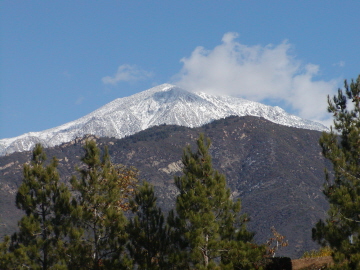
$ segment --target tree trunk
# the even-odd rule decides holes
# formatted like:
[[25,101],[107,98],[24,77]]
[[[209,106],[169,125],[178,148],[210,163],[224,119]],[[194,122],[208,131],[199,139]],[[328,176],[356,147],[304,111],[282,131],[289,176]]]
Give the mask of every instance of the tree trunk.
[[203,252],[204,256],[204,263],[205,267],[207,267],[209,263],[208,250],[208,238],[209,238],[208,234],[206,234],[205,239],[206,243],[204,253]]

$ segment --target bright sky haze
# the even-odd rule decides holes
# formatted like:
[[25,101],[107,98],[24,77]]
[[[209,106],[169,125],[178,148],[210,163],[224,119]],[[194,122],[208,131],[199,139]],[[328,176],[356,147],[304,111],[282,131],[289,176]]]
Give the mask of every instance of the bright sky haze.
[[73,0],[35,1],[1,0],[0,8],[0,139],[14,137],[28,132],[45,130],[77,119],[116,99],[134,94],[164,83],[176,84],[190,91],[199,91],[237,96],[275,106],[279,106],[287,111],[303,118],[330,123],[329,116],[326,110],[326,98],[328,94],[333,95],[343,84],[344,79],[355,79],[360,73],[359,65],[360,61],[360,1],[347,0],[337,1],[333,0],[299,1],[292,0],[184,1],[115,1]]

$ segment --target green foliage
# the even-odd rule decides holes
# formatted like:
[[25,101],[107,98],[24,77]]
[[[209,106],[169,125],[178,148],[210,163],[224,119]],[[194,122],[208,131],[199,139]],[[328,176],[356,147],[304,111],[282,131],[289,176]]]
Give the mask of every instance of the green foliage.
[[19,232],[15,233],[10,239],[8,238],[2,243],[3,257],[3,263],[7,262],[6,268],[12,269],[65,269],[64,260],[60,254],[63,247],[63,238],[69,228],[69,224],[67,214],[70,208],[70,192],[64,184],[59,182],[59,174],[57,170],[58,161],[54,157],[50,164],[46,166],[44,164],[46,156],[41,145],[37,144],[33,152],[33,157],[31,163],[24,165],[24,178],[16,196],[16,204],[18,208],[25,211],[25,215],[19,222]]
[[137,180],[137,171],[131,168],[118,167],[112,164],[106,147],[103,156],[94,141],[87,141],[84,148],[86,153],[82,160],[87,168],[79,169],[80,179],[73,177],[71,182],[75,196],[72,202],[74,209],[72,213],[72,218],[73,225],[70,235],[70,242],[68,250],[69,259],[68,263],[72,269],[127,269],[131,264],[124,251],[128,236],[125,230],[127,221],[123,213],[124,210],[128,210],[129,206],[127,201]]
[[[101,151],[94,141],[87,141],[84,146],[85,154],[82,159],[83,165],[77,169],[78,174],[71,179],[71,193],[64,183],[60,183],[57,168],[58,163],[55,158],[45,167],[46,157],[42,147],[38,144],[34,150],[32,162],[24,165],[24,180],[17,193],[16,203],[19,208],[25,211],[25,215],[19,223],[19,231],[11,237],[6,237],[0,245],[0,269],[89,269],[93,270],[106,269],[262,269],[266,247],[252,243],[253,235],[245,227],[249,217],[240,214],[240,201],[233,202],[224,176],[212,168],[212,162],[209,152],[210,140],[201,135],[197,143],[198,149],[194,154],[188,146],[185,150],[183,157],[183,175],[174,179],[180,192],[176,202],[176,210],[169,213],[167,224],[161,210],[157,205],[153,187],[146,182],[137,188],[138,171],[133,168],[115,165],[111,161],[107,148]],[[134,213],[129,222],[123,213],[130,210]]]
[[320,220],[313,230],[313,238],[323,245],[329,245],[333,251],[333,257],[336,264],[335,269],[360,269],[360,158],[360,75],[356,81],[352,80],[350,85],[345,81],[343,90],[339,89],[337,96],[334,96],[332,100],[328,96],[328,111],[333,114],[334,122],[334,126],[329,133],[323,133],[320,142],[324,156],[333,164],[333,172],[326,172],[326,182],[324,186],[324,193],[330,204],[329,217],[324,221]]
[[226,186],[225,176],[213,169],[209,150],[211,142],[201,134],[197,142],[198,151],[192,152],[189,145],[185,148],[182,160],[184,167],[182,176],[174,178],[180,193],[176,200],[176,212],[171,211],[168,218],[168,222],[172,228],[172,238],[178,249],[172,258],[173,262],[180,269],[252,269],[256,267],[255,263],[261,259],[265,249],[250,243],[254,235],[246,230],[245,225],[248,220],[247,215],[240,215],[240,201],[232,202],[230,191]]
[[123,212],[130,209],[129,199],[134,191],[137,180],[137,173],[135,169],[112,164],[106,148],[103,155],[94,141],[88,141],[85,145],[84,167],[78,170],[80,174],[80,179],[73,177],[71,181],[73,190],[72,195],[66,185],[59,182],[59,174],[57,170],[58,161],[54,157],[48,166],[44,165],[46,157],[42,147],[38,145],[34,148],[32,162],[24,165],[24,179],[18,191],[16,198],[17,207],[25,211],[25,216],[19,221],[19,232],[10,237],[6,237],[0,245],[0,269],[125,269],[129,269],[131,263],[125,252],[127,237],[125,229],[127,222]]
[[146,182],[144,182],[142,186],[139,187],[132,202],[132,211],[136,214],[130,221],[128,226],[129,240],[129,251],[135,265],[140,269],[169,269],[168,256],[170,246],[167,227],[165,226],[164,219],[161,209],[157,207],[156,202],[157,198],[155,196],[153,186]]
[[0,269],[7,269],[11,270],[20,269],[26,269],[26,265],[27,266],[31,264],[31,262],[26,255],[24,251],[24,249],[19,249],[19,248],[12,252],[10,252],[11,241],[9,236],[5,236],[4,241],[0,243]]

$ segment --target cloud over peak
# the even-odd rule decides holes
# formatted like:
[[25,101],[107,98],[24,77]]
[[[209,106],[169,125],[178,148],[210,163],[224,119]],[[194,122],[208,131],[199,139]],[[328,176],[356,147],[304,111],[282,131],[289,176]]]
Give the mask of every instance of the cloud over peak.
[[138,69],[135,65],[131,65],[126,64],[119,66],[117,71],[115,75],[113,76],[107,76],[102,78],[102,83],[107,84],[115,85],[119,82],[124,81],[126,82],[135,81],[146,79],[150,77],[152,77],[152,73],[150,72]]
[[195,49],[190,56],[181,59],[183,66],[181,70],[174,78],[176,84],[190,91],[199,91],[211,93],[238,96],[248,99],[258,101],[270,100],[284,103],[303,118],[324,122],[328,118],[326,96],[333,93],[336,88],[337,81],[317,81],[313,79],[319,72],[319,66],[312,64],[304,65],[292,55],[292,45],[286,41],[277,45],[257,46],[247,46],[236,41],[238,33],[229,32],[223,36],[222,43],[211,50],[206,49],[200,46]]

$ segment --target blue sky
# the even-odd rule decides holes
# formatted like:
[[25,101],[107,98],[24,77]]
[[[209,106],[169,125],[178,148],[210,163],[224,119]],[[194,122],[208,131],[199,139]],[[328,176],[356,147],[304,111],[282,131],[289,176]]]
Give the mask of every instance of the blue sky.
[[344,80],[359,76],[360,50],[360,1],[347,0],[277,1],[266,0],[178,1],[94,1],[90,0],[82,1],[33,1],[1,0],[0,8],[0,139],[17,136],[28,132],[45,130],[79,118],[117,98],[125,97],[163,83],[175,83],[191,91],[201,91],[238,96],[272,105],[278,105],[290,112],[305,118],[327,122],[326,95],[334,93]]

